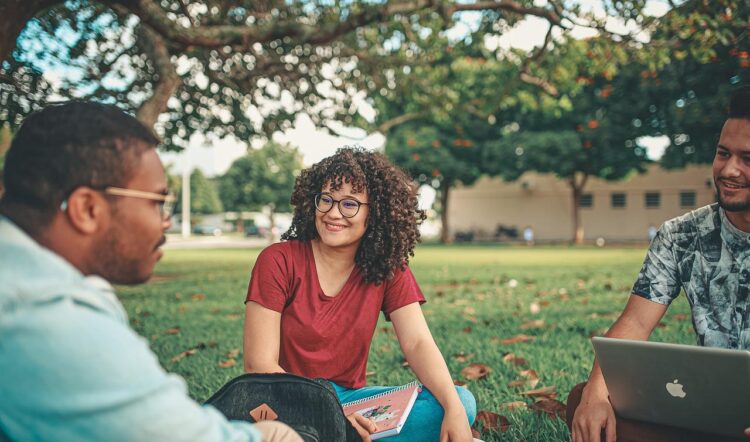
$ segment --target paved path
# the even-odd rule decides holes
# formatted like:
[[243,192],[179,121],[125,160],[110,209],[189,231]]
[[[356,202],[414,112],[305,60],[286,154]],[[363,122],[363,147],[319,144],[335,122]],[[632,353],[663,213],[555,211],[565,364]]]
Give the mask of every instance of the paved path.
[[265,238],[228,236],[200,236],[194,235],[189,238],[184,238],[180,235],[167,234],[167,243],[162,248],[167,250],[172,249],[199,249],[216,248],[220,249],[225,248],[261,248],[269,245],[269,240]]

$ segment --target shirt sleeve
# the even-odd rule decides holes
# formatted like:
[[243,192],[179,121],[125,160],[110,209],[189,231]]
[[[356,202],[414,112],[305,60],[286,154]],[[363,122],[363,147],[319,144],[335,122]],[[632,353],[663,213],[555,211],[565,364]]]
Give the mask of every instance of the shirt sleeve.
[[632,293],[659,304],[668,305],[679,295],[681,288],[678,265],[674,253],[672,236],[668,224],[664,224],[659,230],[651,243],[642,267],[633,288]]
[[28,312],[16,312],[11,319],[6,317],[0,330],[3,340],[0,350],[0,370],[7,379],[14,379],[0,386],[0,425],[11,440],[35,440],[170,441],[261,441],[261,434],[250,423],[228,420],[213,407],[200,405],[188,396],[185,383],[180,377],[166,373],[145,340],[124,324],[103,313],[76,303],[68,299]]
[[387,320],[390,320],[390,314],[394,311],[409,304],[416,302],[422,304],[427,302],[413,274],[408,266],[403,269],[397,269],[391,279],[386,281],[384,299],[382,309]]
[[289,279],[291,260],[284,251],[282,244],[275,244],[263,250],[258,257],[252,271],[245,302],[252,301],[257,303],[268,309],[281,313],[289,301],[291,294]]

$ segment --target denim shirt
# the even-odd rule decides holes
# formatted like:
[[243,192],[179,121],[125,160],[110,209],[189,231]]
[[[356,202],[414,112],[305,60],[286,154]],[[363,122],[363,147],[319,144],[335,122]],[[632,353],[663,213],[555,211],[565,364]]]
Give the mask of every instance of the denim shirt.
[[109,283],[99,277],[83,275],[65,260],[37,243],[6,218],[0,216],[0,441],[5,437],[17,441],[261,441],[260,433],[249,423],[228,421],[213,407],[199,405],[188,396],[185,382],[180,377],[166,373],[144,339],[129,327],[126,313]]
[[692,317],[699,344],[705,346],[750,350],[750,234],[735,228],[716,203],[695,210],[685,215],[668,221],[660,228],[649,249],[644,263],[633,289],[633,293],[658,303],[669,304],[684,290],[692,311]]

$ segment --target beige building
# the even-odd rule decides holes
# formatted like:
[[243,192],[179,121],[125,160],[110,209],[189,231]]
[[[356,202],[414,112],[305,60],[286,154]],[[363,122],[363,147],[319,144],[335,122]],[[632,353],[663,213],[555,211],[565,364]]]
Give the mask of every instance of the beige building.
[[[664,221],[715,201],[711,165],[695,166],[669,172],[654,163],[645,174],[636,174],[624,180],[611,182],[591,177],[583,191],[580,214],[585,240],[590,241],[600,237],[607,241],[624,242],[648,241],[649,226],[659,227]],[[519,239],[523,239],[523,229],[531,226],[535,241],[569,241],[573,235],[572,200],[571,191],[567,183],[551,175],[544,175],[528,172],[515,182],[507,183],[499,179],[482,178],[473,186],[455,188],[449,196],[448,214],[450,235],[472,232],[475,238],[492,238],[499,226],[517,229]]]

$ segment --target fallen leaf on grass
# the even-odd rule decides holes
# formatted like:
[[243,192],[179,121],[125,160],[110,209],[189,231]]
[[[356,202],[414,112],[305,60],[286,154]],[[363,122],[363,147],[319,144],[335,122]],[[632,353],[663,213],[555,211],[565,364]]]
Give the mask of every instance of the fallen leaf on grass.
[[543,319],[540,319],[536,320],[532,320],[527,322],[518,327],[522,330],[534,329],[541,328],[544,326],[544,321]]
[[230,368],[236,365],[237,361],[234,359],[228,359],[218,364],[219,367],[222,368]]
[[470,326],[466,326],[465,328],[464,326],[463,332],[469,334],[467,333],[471,333],[472,329]]
[[519,334],[507,339],[500,340],[500,343],[504,345],[510,345],[518,343],[522,343],[536,339],[534,338],[536,337],[523,334]]
[[206,295],[201,293],[197,293],[192,295],[191,298],[194,301],[201,301],[206,299]]
[[230,320],[235,320],[240,318],[240,315],[236,313],[231,313],[226,315],[226,318]]
[[673,319],[681,321],[689,319],[687,314],[683,314],[679,313],[678,314],[674,314],[672,317]]
[[524,370],[519,373],[522,377],[527,378],[524,380],[516,380],[509,383],[508,386],[510,388],[515,388],[521,386],[527,386],[533,389],[539,382],[539,378],[537,372],[534,370],[530,369],[528,370]]
[[465,367],[461,370],[461,374],[468,380],[476,380],[485,378],[492,370],[490,367],[485,364],[477,363],[472,363]]
[[513,402],[509,402],[501,404],[500,407],[509,410],[522,410],[527,408],[528,407],[526,403],[522,401],[511,401]]
[[475,425],[480,424],[481,428],[486,431],[498,431],[503,432],[507,431],[510,424],[509,420],[505,417],[496,413],[482,410],[478,412],[476,416]]
[[544,413],[551,419],[559,418],[565,421],[566,419],[566,405],[556,399],[540,398],[531,405],[530,408],[538,413]]
[[551,399],[557,398],[556,386],[548,386],[544,387],[519,393],[520,395],[530,397],[541,397]]
[[171,362],[174,363],[178,362],[186,357],[191,356],[197,353],[198,349],[196,348],[192,348],[187,350],[180,353],[172,358],[171,357]]
[[180,328],[178,327],[173,327],[164,331],[164,334],[173,335],[179,334],[180,332]]
[[374,376],[377,372],[375,371],[367,371],[365,374],[366,377]]
[[453,380],[454,385],[459,386],[465,386],[466,384],[466,383],[460,380],[456,379]]
[[454,358],[460,363],[464,363],[471,359],[475,356],[475,353],[466,354],[463,352],[459,352],[461,353],[454,354]]
[[239,347],[231,350],[226,354],[227,358],[233,359],[237,357],[239,355],[240,351]]
[[527,365],[527,360],[521,357],[517,357],[514,353],[508,353],[503,356],[502,361],[511,363],[516,366],[522,366]]
[[539,303],[538,302],[534,302],[530,304],[530,311],[532,314],[536,314],[540,312],[541,311],[541,307]]

